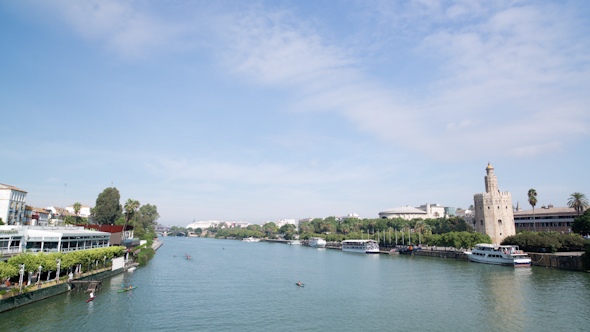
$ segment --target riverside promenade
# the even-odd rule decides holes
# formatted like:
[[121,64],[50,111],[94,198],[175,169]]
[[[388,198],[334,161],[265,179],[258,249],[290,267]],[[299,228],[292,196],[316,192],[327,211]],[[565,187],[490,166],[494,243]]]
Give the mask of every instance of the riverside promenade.
[[[82,290],[85,284],[77,283],[69,283],[64,280],[57,284],[52,281],[35,287],[35,289],[28,292],[12,296],[7,293],[0,297],[0,313],[9,310],[38,301],[73,290]],[[109,267],[105,268],[83,273],[78,277],[73,280],[76,281],[98,281],[123,272],[127,269],[123,268],[113,270]]]
[[[73,279],[74,283],[62,279],[58,284],[54,281],[46,282],[39,285],[34,285],[34,288],[28,292],[12,296],[8,292],[0,296],[0,313],[9,310],[38,301],[57,295],[71,291],[81,291],[90,281],[98,281],[121,273],[132,267],[137,266],[137,263],[130,261],[125,263],[125,267],[114,270],[110,267],[102,268],[83,273]],[[163,241],[154,241],[151,248],[156,251],[163,245]]]

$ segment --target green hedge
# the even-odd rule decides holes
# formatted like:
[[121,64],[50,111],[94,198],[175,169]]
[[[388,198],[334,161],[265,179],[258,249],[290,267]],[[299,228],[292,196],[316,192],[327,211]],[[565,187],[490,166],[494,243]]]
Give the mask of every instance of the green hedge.
[[522,232],[515,235],[505,238],[502,244],[505,245],[518,245],[521,250],[532,252],[560,252],[581,251],[585,250],[585,246],[590,244],[590,240],[586,240],[578,234],[564,234],[551,232],[547,233],[539,232]]

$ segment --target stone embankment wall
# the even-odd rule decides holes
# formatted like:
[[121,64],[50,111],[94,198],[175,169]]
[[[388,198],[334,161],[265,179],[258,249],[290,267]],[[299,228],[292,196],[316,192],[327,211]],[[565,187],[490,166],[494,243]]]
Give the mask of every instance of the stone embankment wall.
[[154,241],[152,245],[152,249],[155,251],[159,249],[163,244],[163,241]]
[[[10,297],[4,299],[0,299],[0,312],[13,309],[30,303],[45,299],[49,297],[61,294],[80,287],[85,291],[86,284],[68,284],[66,281],[53,286],[31,291],[30,292]],[[123,268],[113,271],[110,270],[86,276],[76,279],[77,280],[86,280],[90,281],[95,280],[100,280],[123,272]]]
[[532,265],[538,266],[542,266],[554,268],[570,270],[583,271],[582,259],[580,254],[575,254],[565,255],[562,253],[555,254],[547,253],[528,253],[531,258]]

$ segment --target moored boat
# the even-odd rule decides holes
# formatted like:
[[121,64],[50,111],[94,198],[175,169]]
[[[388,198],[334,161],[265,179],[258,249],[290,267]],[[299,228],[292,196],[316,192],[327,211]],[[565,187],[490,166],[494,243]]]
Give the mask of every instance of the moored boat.
[[373,240],[361,240],[355,239],[357,240],[346,240],[342,241],[342,251],[345,252],[370,253],[379,253],[379,247],[377,241]]
[[512,266],[517,267],[531,267],[531,261],[530,257],[515,245],[502,245],[482,244],[478,244],[469,252],[463,252],[466,254],[470,261],[475,262],[488,264]]
[[243,237],[242,242],[259,242],[260,240],[259,238],[249,237],[248,238],[244,238]]
[[326,240],[320,237],[314,237],[309,239],[308,245],[311,247],[323,248],[325,247],[327,243]]
[[301,245],[301,244],[300,240],[291,240],[287,243],[290,245]]

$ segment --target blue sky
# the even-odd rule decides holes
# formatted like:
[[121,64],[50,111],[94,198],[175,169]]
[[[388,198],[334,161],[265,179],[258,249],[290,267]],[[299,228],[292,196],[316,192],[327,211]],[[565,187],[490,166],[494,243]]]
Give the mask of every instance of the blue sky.
[[82,204],[94,206],[97,195],[113,182],[123,197],[157,205],[164,225],[185,225],[196,219],[256,222],[358,213],[363,218],[376,218],[378,212],[396,206],[435,203],[464,208],[473,203],[473,194],[485,191],[483,178],[488,161],[495,167],[501,190],[512,192],[513,200],[525,204],[528,188],[536,188],[540,205],[566,206],[567,197],[574,192],[590,193],[587,176],[590,123],[590,5],[584,1],[257,1],[4,1],[0,7],[0,182],[28,191],[27,202],[34,206]]

